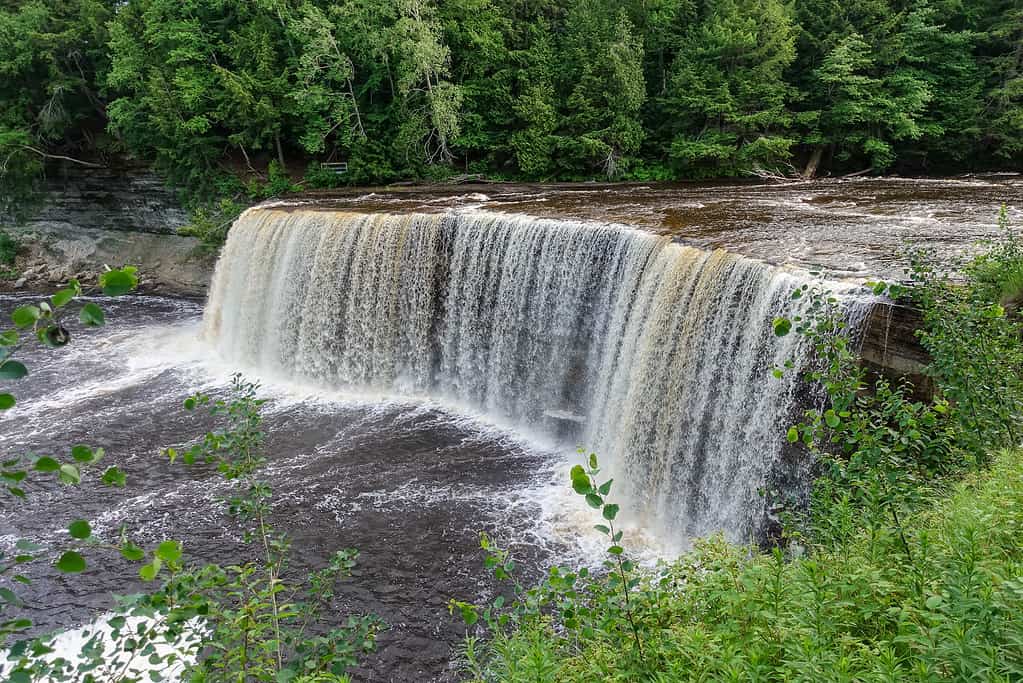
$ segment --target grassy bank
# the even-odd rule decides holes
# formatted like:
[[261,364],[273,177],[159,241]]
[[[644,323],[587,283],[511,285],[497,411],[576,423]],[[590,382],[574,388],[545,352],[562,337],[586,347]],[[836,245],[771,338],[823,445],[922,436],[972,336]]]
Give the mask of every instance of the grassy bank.
[[989,470],[969,476],[933,506],[925,506],[904,525],[909,553],[893,527],[863,533],[834,549],[817,550],[795,560],[730,545],[716,538],[703,541],[694,552],[646,577],[633,593],[635,614],[641,617],[642,654],[635,646],[634,633],[623,624],[577,639],[543,615],[523,619],[515,631],[497,634],[486,650],[485,665],[480,665],[472,642],[469,647],[470,669],[477,680],[524,681],[608,681],[789,680],[844,681],[1019,680],[1023,672],[1023,454],[1017,451],[998,454]]

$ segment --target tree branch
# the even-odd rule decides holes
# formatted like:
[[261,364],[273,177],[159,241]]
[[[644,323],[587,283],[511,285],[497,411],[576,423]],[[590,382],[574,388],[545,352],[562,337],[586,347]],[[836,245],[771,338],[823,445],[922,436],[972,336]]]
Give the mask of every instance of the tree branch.
[[99,164],[85,161],[62,155],[53,155],[28,145],[20,144],[18,147],[25,149],[45,158],[69,161],[73,163],[92,168],[104,168],[103,164]]

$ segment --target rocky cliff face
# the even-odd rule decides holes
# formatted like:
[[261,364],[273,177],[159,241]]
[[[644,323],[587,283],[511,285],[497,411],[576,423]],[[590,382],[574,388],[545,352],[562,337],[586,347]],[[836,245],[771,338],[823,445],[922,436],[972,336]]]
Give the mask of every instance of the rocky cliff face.
[[917,338],[916,331],[924,325],[919,311],[903,304],[887,301],[879,301],[873,307],[863,323],[860,356],[868,370],[896,381],[902,377],[912,382],[916,398],[929,399],[934,390],[932,380],[924,374],[924,368],[930,361],[930,357]]
[[26,219],[16,223],[10,219],[2,220],[2,227],[22,244],[12,284],[17,288],[42,286],[76,276],[87,282],[94,279],[104,266],[134,265],[140,269],[142,291],[201,297],[205,292],[217,256],[202,249],[198,239],[176,235],[176,229],[187,221],[187,214],[171,191],[153,174],[141,170],[59,168],[50,168],[41,205]]

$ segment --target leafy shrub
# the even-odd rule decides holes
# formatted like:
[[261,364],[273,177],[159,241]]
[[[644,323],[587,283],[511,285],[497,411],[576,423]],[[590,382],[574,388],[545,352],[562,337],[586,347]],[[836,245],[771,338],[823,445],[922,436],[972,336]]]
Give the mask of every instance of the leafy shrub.
[[[822,285],[799,287],[792,298],[810,297],[802,317],[775,319],[775,334],[802,334],[814,350],[817,362],[805,378],[820,391],[820,401],[786,432],[789,441],[812,449],[821,468],[808,510],[792,510],[786,526],[788,546],[767,551],[728,544],[721,537],[697,540],[694,551],[652,569],[638,569],[626,559],[621,539],[610,527],[612,545],[603,570],[552,568],[546,580],[528,590],[514,584],[510,606],[500,596],[484,607],[452,601],[470,626],[483,623],[488,641],[470,634],[460,651],[465,670],[477,681],[885,680],[1016,680],[1023,676],[1023,581],[1023,454],[1017,450],[1022,397],[1023,334],[1018,317],[1007,313],[1003,301],[1023,266],[1023,251],[1007,228],[1004,237],[959,270],[943,270],[924,258],[915,257],[911,287],[870,282],[874,293],[909,297],[925,314],[921,339],[933,358],[928,370],[938,388],[932,401],[915,400],[909,384],[880,379],[870,384],[853,351],[841,302]],[[596,461],[591,458],[588,469],[573,468],[572,485],[593,507],[605,510],[611,482],[595,486]],[[500,580],[512,574],[513,559],[483,536],[486,563]],[[945,500],[937,494],[955,488]]]
[[0,266],[13,266],[17,256],[19,248],[18,242],[7,233],[0,230]]
[[191,222],[178,230],[179,234],[198,238],[205,249],[216,250],[225,243],[230,227],[244,209],[243,205],[232,199],[225,198],[216,203],[197,207],[192,211]]
[[[891,526],[860,533],[834,549],[820,549],[805,557],[787,558],[779,548],[769,553],[732,545],[717,537],[698,541],[693,552],[654,570],[637,571],[630,595],[631,611],[642,637],[642,657],[634,643],[634,634],[622,612],[608,611],[608,596],[620,593],[614,572],[589,573],[552,569],[549,578],[526,595],[537,597],[536,609],[514,608],[506,621],[494,620],[494,605],[489,606],[489,642],[470,637],[460,651],[466,672],[476,681],[545,681],[830,680],[834,681],[967,679],[1012,680],[1023,673],[1023,656],[1016,644],[1023,635],[1023,586],[1018,577],[1023,561],[1023,461],[1019,452],[1004,452],[989,474],[968,479],[942,504],[909,519],[900,536]],[[912,550],[912,561],[904,550],[904,540]]]
[[292,181],[286,169],[282,167],[278,161],[274,160],[269,163],[267,173],[267,181],[259,193],[260,197],[266,199],[297,191],[299,189]]
[[934,267],[934,254],[914,252],[912,300],[923,313],[925,324],[918,337],[933,359],[928,370],[941,396],[946,397],[953,409],[957,440],[969,457],[982,462],[991,448],[1016,446],[1023,431],[1023,327],[1018,311],[1023,283],[1023,245],[1010,227],[1004,207],[999,219],[1003,235],[961,268],[967,277],[964,283],[954,271]]
[[317,189],[325,189],[341,187],[345,184],[345,176],[341,175],[317,162],[309,163],[304,176],[304,180],[307,187]]
[[[211,465],[234,485],[226,504],[259,559],[231,566],[190,564],[181,543],[170,538],[144,549],[122,534],[118,540],[95,538],[89,521],[80,518],[67,523],[69,539],[57,551],[19,540],[12,555],[0,555],[0,572],[21,583],[31,583],[20,567],[49,558],[57,572],[74,575],[87,569],[89,551],[111,549],[128,562],[139,564],[138,576],[145,582],[164,581],[149,593],[120,597],[115,612],[84,632],[85,643],[73,661],[55,655],[51,637],[23,638],[33,622],[20,614],[7,619],[9,609],[27,607],[12,588],[0,587],[0,645],[11,646],[0,670],[11,682],[161,680],[168,671],[192,681],[264,681],[268,683],[347,683],[346,669],[373,647],[380,622],[371,616],[352,616],[340,626],[323,627],[325,612],[334,598],[337,582],[350,575],[358,554],[353,548],[337,551],[326,567],[297,582],[287,578],[291,542],[270,526],[271,486],[259,476],[266,462],[257,386],[234,376],[231,399],[216,400],[200,393],[185,400],[186,409],[206,408],[224,423],[222,431],[209,431],[201,441],[182,451],[167,450],[169,459]],[[64,321],[74,307],[84,326],[104,325],[104,310],[93,301],[76,306],[85,289],[75,279],[47,300],[17,307],[10,316],[15,328],[0,332],[0,379],[13,382],[28,377],[28,368],[15,358],[20,348],[34,340],[48,347],[63,347],[72,341]],[[79,485],[83,471],[103,459],[103,449],[76,444],[67,458],[29,455],[5,459],[0,470],[4,493],[16,500],[30,495],[35,478],[51,477],[66,485]],[[106,271],[99,279],[98,288],[109,297],[128,293],[138,285],[134,267]],[[115,466],[105,469],[100,479],[105,486],[124,487],[127,476]],[[0,412],[16,406],[14,394],[0,392]]]

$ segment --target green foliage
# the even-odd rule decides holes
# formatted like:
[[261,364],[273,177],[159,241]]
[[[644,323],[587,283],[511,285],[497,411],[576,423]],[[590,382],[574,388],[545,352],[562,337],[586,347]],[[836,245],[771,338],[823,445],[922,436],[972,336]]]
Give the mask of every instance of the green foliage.
[[[343,672],[374,646],[380,623],[375,618],[350,616],[343,625],[325,624],[338,582],[350,575],[358,554],[353,548],[337,551],[326,567],[297,583],[287,578],[290,541],[270,526],[272,488],[259,477],[264,463],[260,408],[265,401],[255,398],[256,386],[235,376],[229,401],[198,394],[185,400],[186,409],[205,408],[226,423],[224,430],[208,432],[203,440],[181,453],[183,462],[212,464],[235,487],[225,503],[261,559],[238,565],[189,565],[182,542],[168,538],[147,549],[128,540],[123,529],[117,541],[96,537],[88,519],[67,521],[68,540],[56,552],[20,539],[11,554],[0,555],[0,573],[20,583],[30,583],[20,567],[50,557],[54,571],[71,576],[87,570],[89,553],[98,550],[116,551],[126,562],[138,563],[138,576],[148,584],[163,579],[151,592],[120,598],[115,613],[88,631],[76,661],[50,656],[54,651],[52,637],[14,639],[32,627],[31,620],[21,616],[6,618],[9,610],[28,607],[12,589],[0,586],[0,644],[10,645],[4,672],[14,681],[140,680],[142,676],[158,681],[166,668],[181,667],[188,681],[348,681]],[[14,328],[0,333],[0,378],[22,381],[29,369],[13,356],[34,338],[44,346],[63,346],[72,340],[62,321],[85,291],[74,279],[48,299],[19,307],[10,314]],[[104,449],[81,444],[70,447],[70,457],[63,460],[48,455],[5,458],[0,468],[4,489],[13,499],[26,498],[39,475],[51,476],[62,484],[75,487],[104,456]],[[139,281],[134,267],[103,272],[96,286],[107,296],[119,296],[134,290]],[[91,300],[80,307],[79,318],[86,327],[105,324],[103,309]],[[127,475],[114,465],[98,478],[104,486],[124,487]],[[0,394],[0,410],[11,410],[18,404],[12,393]],[[172,449],[167,452],[173,461],[178,453]]]
[[28,206],[48,155],[73,156],[83,152],[93,156],[105,150],[109,143],[102,134],[103,110],[101,75],[107,67],[107,23],[114,3],[104,0],[29,0],[0,5],[0,213],[20,217]]
[[[545,633],[556,624],[566,639],[576,643],[606,639],[627,641],[618,652],[623,664],[635,671],[647,671],[650,665],[644,645],[654,627],[642,605],[650,597],[634,562],[627,558],[622,542],[623,532],[614,528],[620,505],[608,502],[613,480],[598,483],[599,468],[596,456],[590,453],[583,465],[575,465],[570,472],[572,489],[584,499],[589,507],[600,513],[599,522],[594,528],[605,537],[608,544],[602,572],[592,572],[586,568],[573,570],[553,566],[542,583],[527,589],[514,580],[515,564],[508,551],[499,547],[485,533],[481,535],[481,547],[485,553],[485,566],[497,580],[510,583],[514,597],[509,603],[502,594],[485,606],[454,600],[449,603],[450,612],[458,612],[469,627],[481,620],[499,641],[489,647],[500,648],[510,628],[522,633],[535,629]],[[538,674],[528,663],[501,662],[501,673],[494,672],[496,680],[522,680],[513,671],[529,671],[533,681]],[[556,668],[557,654],[551,650],[541,666],[544,671],[553,672]],[[467,663],[480,676],[488,679],[474,654]],[[470,648],[478,647],[477,641],[469,641]]]
[[[770,550],[736,547],[719,538],[703,539],[676,561],[638,569],[629,562],[612,523],[596,527],[612,540],[603,572],[556,568],[535,588],[514,587],[515,601],[506,607],[501,596],[485,607],[452,601],[470,627],[482,619],[489,640],[468,637],[460,654],[467,672],[478,681],[679,680],[1012,680],[1023,675],[1023,658],[1017,645],[1023,637],[1023,588],[1018,579],[1023,562],[1023,465],[1017,436],[1023,398],[1023,329],[1015,311],[1023,252],[1002,211],[1004,236],[963,266],[949,270],[917,254],[910,286],[868,282],[872,294],[908,298],[923,311],[922,341],[933,358],[928,370],[937,391],[930,401],[916,400],[908,383],[869,378],[854,353],[842,301],[822,285],[804,285],[793,292],[800,314],[772,321],[775,335],[800,334],[816,357],[804,379],[820,393],[800,423],[787,429],[787,441],[814,453],[819,472],[808,509],[789,510],[783,546]],[[571,470],[571,487],[610,521],[618,515],[618,506],[606,502],[612,482],[597,485],[595,456]],[[514,560],[483,536],[487,564],[499,580],[511,576]],[[774,370],[775,377],[792,370],[792,362]]]
[[124,153],[153,163],[187,192],[190,205],[209,207],[223,198],[240,201],[241,177],[259,179],[250,196],[277,195],[283,169],[334,161],[350,163],[343,178],[312,172],[309,186],[443,178],[461,172],[534,180],[609,178],[664,179],[786,172],[810,158],[809,172],[1012,168],[1023,147],[1023,13],[1012,0],[812,0],[696,3],[692,0],[521,2],[507,0],[247,1],[239,0],[33,0],[0,9],[0,95],[0,213],[24,215],[46,163]]
[[4,266],[9,267],[14,265],[19,248],[18,242],[7,233],[0,230],[0,266]]
[[[359,554],[353,548],[337,551],[326,568],[310,575],[303,583],[292,583],[283,576],[288,569],[290,541],[270,526],[272,489],[259,475],[265,463],[260,411],[264,401],[255,397],[258,386],[234,376],[230,401],[199,394],[185,400],[186,410],[205,408],[225,422],[223,431],[208,432],[200,442],[180,453],[171,448],[167,453],[172,462],[180,456],[185,464],[203,463],[214,466],[227,481],[235,482],[234,493],[224,500],[231,515],[243,525],[244,539],[260,551],[261,561],[226,567],[209,565],[173,574],[167,584],[149,599],[180,606],[169,614],[176,622],[199,616],[206,631],[203,642],[212,645],[192,668],[191,675],[205,681],[236,680],[239,672],[245,672],[246,680],[278,682],[314,672],[339,675],[356,663],[359,654],[373,649],[379,622],[373,617],[350,617],[343,626],[333,626],[322,634],[315,632],[331,605],[337,582],[350,575]],[[181,559],[181,547],[167,541],[156,549],[149,574],[155,576],[163,563],[174,567]]]
[[790,321],[782,317],[774,322],[776,334],[787,334],[790,328],[804,336],[811,345],[818,363],[806,377],[824,390],[823,406],[806,411],[804,421],[788,430],[789,442],[802,442],[813,451],[823,469],[804,529],[811,542],[837,545],[864,528],[875,534],[887,525],[901,531],[900,518],[926,500],[930,486],[971,466],[983,467],[993,449],[1016,447],[1023,405],[1023,325],[1017,316],[1007,314],[1006,307],[1019,293],[1018,284],[1023,267],[1023,249],[1009,227],[1004,209],[1000,219],[1004,235],[965,264],[940,264],[933,254],[913,253],[910,286],[868,282],[873,294],[907,298],[922,312],[923,326],[917,333],[931,360],[926,370],[934,385],[934,396],[928,403],[913,398],[913,386],[881,377],[871,383],[852,348],[840,300],[821,286],[802,286],[796,296],[809,299],[804,313]]
[[795,91],[783,80],[784,73],[795,57],[795,26],[789,6],[777,0],[761,0],[755,3],[724,2],[715,4],[705,18],[691,27],[675,60],[664,97],[665,112],[673,116],[677,132],[671,142],[670,156],[686,176],[712,176],[733,175],[786,162],[794,140],[782,134],[793,118],[786,108]]
[[231,199],[222,199],[217,202],[207,205],[198,207],[192,211],[190,223],[178,230],[179,234],[196,237],[200,240],[204,248],[211,249],[219,248],[225,241],[230,227],[244,209],[242,205]]
[[[260,409],[264,401],[256,398],[257,386],[235,376],[230,399],[215,399],[199,393],[184,402],[188,410],[203,408],[225,422],[223,431],[214,431],[180,454],[185,464],[203,463],[214,466],[235,487],[225,502],[232,516],[242,525],[245,539],[262,558],[239,565],[189,565],[180,541],[164,540],[147,550],[122,537],[116,545],[95,537],[88,520],[71,521],[67,534],[82,546],[62,552],[53,565],[64,574],[77,574],[87,569],[86,549],[105,548],[117,551],[128,562],[139,563],[138,575],[145,583],[165,579],[148,593],[121,598],[113,616],[105,620],[109,637],[90,632],[76,662],[46,657],[52,650],[48,637],[17,641],[11,649],[14,668],[35,680],[133,680],[164,667],[181,666],[188,681],[346,681],[345,670],[355,664],[360,654],[372,650],[380,624],[375,618],[353,616],[340,625],[326,624],[338,582],[351,575],[359,553],[351,548],[336,552],[327,566],[297,583],[287,578],[290,541],[270,526],[272,489],[259,476],[265,461]],[[78,485],[81,476],[77,466],[44,456],[34,462],[34,471],[58,473],[65,483]],[[5,572],[38,558],[39,547],[19,541],[17,557],[0,568]],[[71,458],[80,465],[90,465],[102,458],[102,449],[74,446]],[[31,626],[27,619],[14,619],[0,625],[0,636],[19,632]],[[115,467],[103,474],[103,483],[122,486],[126,477]],[[23,606],[13,591],[0,590],[0,606]],[[5,469],[4,479],[20,482],[28,473]],[[180,455],[172,448],[167,452],[172,461]]]
[[[0,378],[14,382],[23,381],[29,374],[29,368],[14,357],[28,344],[37,343],[44,347],[61,347],[71,342],[71,336],[62,322],[86,291],[78,280],[70,280],[66,287],[46,300],[20,306],[11,313],[13,328],[0,332]],[[39,475],[47,475],[62,484],[74,486],[80,484],[84,470],[103,459],[103,449],[77,445],[70,449],[70,458],[63,461],[48,455],[5,456],[0,464],[0,475],[5,493],[15,499],[24,499],[30,494]],[[13,555],[0,554],[0,575],[10,575],[13,580],[25,584],[31,582],[21,571],[21,566],[46,558],[46,549],[24,540],[18,540]],[[25,605],[11,588],[0,588],[0,644],[32,627],[31,620],[23,617],[7,618],[8,609]],[[115,296],[134,289],[138,281],[133,267],[105,272],[102,278],[123,284],[115,291],[105,288],[104,294]],[[78,550],[66,550],[53,560],[54,567],[62,573],[79,573],[86,569],[86,560]],[[86,520],[77,520],[69,524],[68,531],[73,540],[83,542],[90,540],[91,528]],[[81,307],[81,316],[94,325],[101,325],[104,321],[102,310],[96,303],[88,302]],[[124,486],[124,475],[115,467],[111,467],[102,476],[102,483],[111,486]],[[18,404],[13,393],[0,393],[0,411],[13,410]]]
[[[783,336],[791,330],[805,337],[812,348],[817,364],[806,374],[809,381],[823,390],[823,405],[807,410],[803,422],[790,428],[786,436],[791,443],[801,442],[813,452],[822,471],[807,518],[789,530],[789,534],[804,538],[813,543],[837,546],[865,528],[875,535],[889,525],[900,528],[899,517],[920,503],[929,482],[962,466],[953,447],[955,436],[948,419],[950,410],[948,401],[939,395],[930,404],[912,399],[912,386],[880,378],[871,384],[852,347],[841,301],[821,285],[803,285],[797,292],[805,302],[801,313],[790,321],[782,317],[774,322],[775,333]],[[787,370],[776,368],[776,377]],[[847,522],[852,514],[857,522]],[[873,291],[887,289],[883,284]]]
[[466,672],[476,681],[606,681],[789,680],[962,680],[978,676],[984,680],[1011,680],[1023,673],[1023,660],[1016,644],[1023,635],[1023,592],[1017,575],[1023,559],[1023,459],[1017,451],[999,455],[990,474],[968,478],[938,507],[910,516],[899,535],[891,526],[874,533],[859,532],[837,548],[819,548],[805,556],[786,557],[781,550],[767,552],[730,545],[718,537],[698,541],[693,551],[666,565],[637,571],[638,582],[630,593],[632,610],[643,637],[644,658],[633,657],[632,634],[621,615],[610,628],[594,628],[584,635],[569,621],[579,613],[584,624],[596,621],[588,609],[611,590],[611,574],[552,570],[540,593],[550,597],[547,610],[488,625],[490,641],[468,640],[461,653]]
[[1000,220],[1003,236],[963,267],[967,280],[964,284],[953,273],[935,266],[933,258],[919,252],[914,253],[912,300],[923,313],[925,327],[917,334],[932,360],[927,372],[933,379],[937,390],[949,403],[957,441],[971,458],[982,464],[987,450],[993,447],[1011,447],[1018,444],[1023,424],[1023,347],[1020,342],[1023,329],[1019,311],[1023,264],[1023,246],[1009,226],[1004,208]]
[[309,164],[303,177],[303,181],[306,187],[312,189],[334,188],[342,186],[345,182],[344,176],[337,173],[332,169],[324,167],[322,164],[314,162]]

